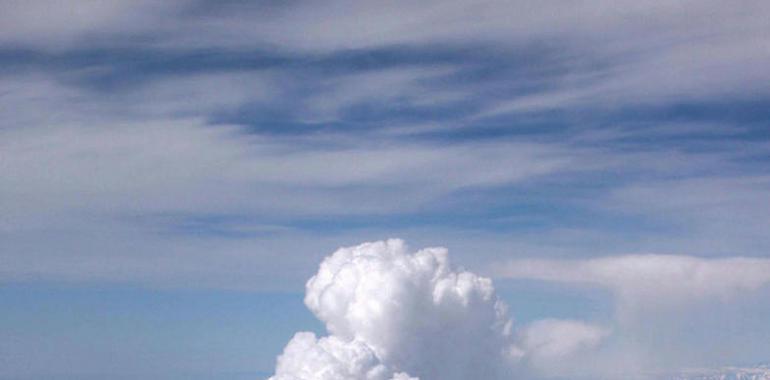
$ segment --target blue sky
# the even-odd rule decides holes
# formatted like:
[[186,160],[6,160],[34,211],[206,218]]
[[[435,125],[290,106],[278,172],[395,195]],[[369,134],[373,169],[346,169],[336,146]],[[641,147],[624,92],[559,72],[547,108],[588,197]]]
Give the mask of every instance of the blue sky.
[[[617,333],[607,345],[620,352],[655,351],[689,353],[645,359],[663,369],[769,360],[770,281],[762,273],[770,248],[770,51],[770,7],[764,2],[680,1],[514,2],[181,1],[0,2],[0,306],[0,378],[18,379],[113,377],[142,372],[153,378],[237,378],[243,374],[270,375],[277,354],[296,330],[324,331],[302,303],[305,281],[316,272],[320,260],[338,247],[394,237],[404,238],[412,247],[445,246],[457,265],[491,277],[520,327],[542,318],[576,319],[610,327]],[[602,271],[646,253],[661,255],[643,279],[666,285],[643,292],[638,277],[620,281]],[[699,267],[704,277],[671,274],[670,266]],[[696,319],[701,322],[687,331],[675,327]],[[650,330],[649,340],[623,338]],[[584,271],[564,270],[565,260]],[[722,352],[703,349],[720,342]]]

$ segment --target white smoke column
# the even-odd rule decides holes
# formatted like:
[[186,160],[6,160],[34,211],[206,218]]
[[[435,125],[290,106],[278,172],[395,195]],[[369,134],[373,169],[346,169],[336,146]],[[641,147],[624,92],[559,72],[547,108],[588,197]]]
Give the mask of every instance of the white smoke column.
[[326,324],[329,336],[318,339],[311,333],[297,333],[278,359],[276,373],[271,380],[406,380],[410,379],[435,380],[499,379],[510,378],[516,349],[512,343],[511,324],[505,305],[497,298],[490,280],[465,271],[453,271],[444,248],[427,248],[410,255],[401,240],[389,240],[340,249],[323,261],[317,274],[307,282],[305,303],[316,316]]

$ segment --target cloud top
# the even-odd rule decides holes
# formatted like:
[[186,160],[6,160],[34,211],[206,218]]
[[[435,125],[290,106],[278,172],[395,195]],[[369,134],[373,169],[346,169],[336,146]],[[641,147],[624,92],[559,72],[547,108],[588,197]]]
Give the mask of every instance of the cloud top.
[[389,240],[340,249],[323,261],[317,274],[307,282],[305,303],[316,316],[326,324],[329,336],[318,339],[311,333],[299,333],[291,340],[278,360],[274,380],[359,379],[406,379],[410,378],[456,380],[473,378],[500,379],[510,376],[515,352],[507,308],[496,296],[491,280],[466,271],[452,269],[444,248],[428,248],[410,254],[402,240]]

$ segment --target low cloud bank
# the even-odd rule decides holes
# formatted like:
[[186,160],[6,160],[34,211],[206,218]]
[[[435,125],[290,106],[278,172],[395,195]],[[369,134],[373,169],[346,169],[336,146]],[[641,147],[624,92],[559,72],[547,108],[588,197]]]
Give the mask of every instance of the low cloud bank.
[[329,335],[318,339],[313,333],[301,332],[295,335],[277,361],[276,372],[270,380],[387,380],[430,379],[453,380],[482,379],[491,380],[515,377],[513,368],[523,353],[515,344],[507,308],[496,296],[491,280],[452,267],[444,248],[428,248],[410,254],[401,240],[389,240],[340,249],[323,261],[317,274],[307,282],[305,304],[326,325]]

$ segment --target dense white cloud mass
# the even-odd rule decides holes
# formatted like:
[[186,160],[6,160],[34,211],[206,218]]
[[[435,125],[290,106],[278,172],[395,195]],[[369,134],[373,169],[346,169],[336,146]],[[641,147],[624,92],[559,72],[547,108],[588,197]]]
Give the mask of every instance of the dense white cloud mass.
[[402,373],[398,373],[391,376],[392,370],[380,362],[374,352],[364,343],[357,340],[345,341],[335,336],[331,336],[318,339],[313,333],[301,332],[294,336],[285,349],[283,355],[279,358],[276,371],[277,375],[272,379],[279,380],[311,379],[346,380],[383,380],[387,379],[400,380],[414,379]]
[[365,379],[409,379],[404,373],[427,380],[495,379],[510,378],[518,350],[514,345],[506,306],[496,296],[491,280],[469,272],[452,270],[444,248],[427,248],[410,255],[402,240],[389,240],[340,249],[323,261],[317,274],[308,281],[305,303],[326,326],[330,336],[317,339],[310,333],[299,333],[292,339],[279,359],[274,380]]

